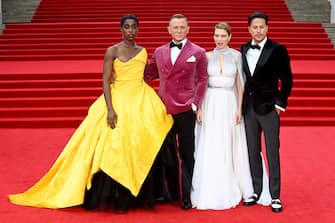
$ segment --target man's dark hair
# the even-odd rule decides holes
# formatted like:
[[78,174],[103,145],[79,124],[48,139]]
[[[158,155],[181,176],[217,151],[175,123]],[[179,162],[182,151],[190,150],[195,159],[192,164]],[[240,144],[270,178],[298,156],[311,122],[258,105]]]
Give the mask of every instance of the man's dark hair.
[[265,24],[268,25],[268,17],[265,13],[261,12],[256,12],[252,13],[250,16],[249,14],[248,21],[248,25],[249,27],[253,19],[260,18],[265,20]]
[[137,26],[139,26],[139,21],[137,17],[135,15],[131,14],[128,14],[123,16],[122,15],[120,23],[120,27],[122,27],[127,19],[129,19],[134,20]]

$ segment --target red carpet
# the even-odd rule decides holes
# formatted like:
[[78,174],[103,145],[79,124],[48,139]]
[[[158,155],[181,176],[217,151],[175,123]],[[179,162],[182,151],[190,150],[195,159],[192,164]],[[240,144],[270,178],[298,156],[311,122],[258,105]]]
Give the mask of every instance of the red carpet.
[[[226,21],[231,24],[233,34],[230,46],[239,50],[240,45],[249,39],[247,28],[247,15],[256,10],[265,11],[270,17],[269,37],[286,45],[292,60],[294,74],[294,86],[287,111],[282,116],[282,126],[335,126],[335,73],[334,69],[335,49],[320,23],[294,22],[284,0],[242,0],[226,1],[218,0],[196,1],[182,1],[172,0],[168,1],[160,0],[155,1],[141,0],[70,0],[66,1],[56,0],[42,0],[30,24],[8,24],[0,38],[0,127],[76,127],[85,115],[89,106],[101,92],[101,76],[103,56],[106,47],[120,41],[119,20],[122,15],[128,13],[135,13],[140,18],[140,32],[137,40],[139,44],[147,48],[150,57],[156,47],[170,40],[166,27],[170,16],[175,13],[183,13],[189,17],[191,29],[188,38],[210,51],[214,46],[212,38],[213,28],[217,22]],[[151,84],[156,87],[157,81]]]
[[334,204],[333,199],[335,195],[335,178],[333,172],[335,166],[334,157],[335,140],[333,140],[335,133],[335,127],[282,127],[281,132],[282,193],[284,209],[283,213],[273,214],[268,207],[259,206],[247,207],[240,205],[233,209],[225,211],[201,211],[197,210],[183,211],[179,207],[168,204],[157,206],[154,211],[140,210],[131,211],[124,215],[109,212],[99,211],[88,212],[80,208],[71,208],[59,210],[42,209],[18,206],[9,203],[6,196],[9,193],[21,192],[38,180],[48,169],[54,161],[71,135],[74,129],[0,129],[0,147],[2,148],[0,156],[0,170],[2,174],[0,185],[0,218],[2,223],[31,223],[40,222],[57,223],[61,222],[66,223],[97,223],[114,222],[123,223],[127,222],[138,223],[174,223],[178,222],[189,223],[220,223],[224,222],[235,223],[284,223],[288,222],[293,223],[333,223],[335,219]]
[[[0,148],[0,170],[2,174],[0,180],[0,218],[2,223],[20,223],[47,222],[51,223],[92,222],[177,223],[214,223],[218,222],[241,223],[249,222],[254,223],[301,223],[333,223],[335,219],[334,208],[335,187],[334,170],[335,127],[335,119],[335,52],[329,38],[319,23],[306,23],[294,22],[283,0],[236,0],[232,1],[212,0],[203,1],[127,0],[42,0],[31,24],[8,24],[0,38]],[[101,92],[101,74],[104,49],[120,40],[119,23],[120,16],[127,13],[134,13],[140,18],[140,33],[137,42],[147,48],[150,56],[154,48],[170,39],[166,30],[168,17],[177,12],[186,14],[190,20],[191,29],[189,38],[208,50],[213,48],[212,34],[214,24],[221,21],[227,21],[232,25],[233,33],[231,47],[237,48],[248,39],[246,19],[248,14],[255,10],[265,11],[270,17],[269,37],[287,45],[291,57],[294,76],[294,86],[287,110],[282,116],[281,143],[282,171],[282,196],[284,211],[279,214],[273,214],[268,207],[245,207],[241,205],[233,209],[225,211],[182,211],[178,206],[166,205],[157,206],[154,211],[136,210],[124,215],[100,211],[89,212],[79,208],[72,208],[60,210],[39,209],[12,205],[6,198],[7,194],[23,191],[45,173],[62,149],[76,127],[85,115],[88,107]],[[47,129],[38,127],[60,127]],[[10,127],[29,127],[15,129]],[[152,86],[157,86],[157,82],[153,82]]]

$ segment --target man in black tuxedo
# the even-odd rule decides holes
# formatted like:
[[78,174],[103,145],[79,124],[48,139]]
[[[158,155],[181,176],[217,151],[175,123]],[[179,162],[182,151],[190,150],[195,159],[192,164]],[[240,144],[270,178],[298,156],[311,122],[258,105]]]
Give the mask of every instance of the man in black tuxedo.
[[[261,12],[255,12],[248,17],[248,29],[252,39],[241,47],[243,66],[243,70],[246,80],[243,101],[243,112],[245,121],[250,167],[254,190],[254,195],[244,201],[244,205],[248,206],[256,204],[262,191],[262,161],[260,153],[261,149],[261,135],[264,131],[267,159],[269,170],[269,180],[270,192],[272,199],[271,207],[273,212],[278,212],[282,211],[282,204],[280,198],[280,168],[279,145],[280,111],[285,111],[292,86],[292,74],[288,52],[285,46],[272,41],[267,37],[268,25],[268,16]],[[279,89],[279,81],[282,83]]]

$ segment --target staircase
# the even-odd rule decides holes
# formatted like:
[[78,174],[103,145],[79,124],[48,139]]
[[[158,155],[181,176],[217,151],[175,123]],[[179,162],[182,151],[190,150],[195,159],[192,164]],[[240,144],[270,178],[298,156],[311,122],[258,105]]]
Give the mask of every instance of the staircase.
[[295,21],[304,22],[317,22],[322,23],[323,27],[331,40],[332,44],[335,45],[335,24],[331,24],[330,21],[330,15],[331,5],[329,1],[327,0],[317,0],[319,1],[311,0],[298,0],[300,1],[292,0],[286,0],[286,3]]
[[285,0],[286,3],[294,19],[294,21],[303,22],[314,22],[329,23],[330,21],[330,4],[328,0]]
[[330,38],[333,45],[335,46],[335,24],[328,23],[324,23],[322,24],[329,37]]
[[[106,22],[54,23],[9,24],[0,39],[0,61],[45,60],[60,60],[103,59],[104,50],[110,45],[120,40],[119,25],[119,21],[115,22]],[[273,39],[287,45],[290,55],[292,59],[335,59],[335,51],[321,24],[312,24],[288,22],[282,22],[272,21],[269,35]],[[149,54],[153,53],[154,48],[169,40],[169,37],[166,30],[168,15],[166,19],[154,22],[140,21],[141,25],[141,29],[137,41],[143,45],[148,49]],[[213,42],[211,36],[214,25],[219,21],[214,20],[198,21],[190,20],[191,30],[189,38],[208,50],[213,48]],[[230,22],[234,33],[232,38],[231,47],[238,49],[242,43],[246,42],[249,38],[245,21],[234,20]],[[310,33],[306,37],[306,32]]]
[[6,24],[15,23],[30,23],[33,16],[36,10],[36,9],[40,2],[40,0],[1,0],[0,3],[2,7],[0,7],[1,10],[2,8],[2,25],[0,25],[0,35]]
[[[320,23],[310,22],[294,22],[284,0],[236,0],[229,2],[218,0],[208,0],[204,2],[184,1],[182,5],[178,0],[165,1],[161,0],[152,1],[142,0],[69,0],[65,1],[55,0],[42,0],[30,24],[7,24],[3,34],[0,38],[0,64],[28,64],[32,60],[49,69],[43,73],[23,72],[12,73],[0,72],[0,127],[76,127],[86,114],[89,106],[101,93],[101,69],[87,72],[88,68],[87,61],[97,61],[101,64],[106,47],[120,41],[119,20],[121,16],[130,12],[136,14],[140,20],[140,32],[136,42],[147,48],[150,57],[156,47],[170,40],[166,29],[169,18],[172,14],[179,12],[184,14],[189,18],[191,29],[188,38],[210,51],[214,46],[212,38],[213,28],[217,22],[226,21],[232,26],[233,36],[230,46],[239,50],[240,45],[249,39],[246,20],[250,13],[257,10],[266,12],[270,18],[270,26],[269,35],[272,39],[285,44],[288,48],[292,61],[315,61],[324,60],[335,61],[335,51],[331,42]],[[307,73],[301,72],[294,74],[294,87],[289,103],[288,111],[282,115],[282,125],[335,125],[335,75],[327,75],[316,73]],[[76,61],[82,64],[76,72],[64,72],[61,66],[49,67],[44,65],[51,61],[58,61],[57,64],[62,64],[62,61]],[[219,18],[217,12],[225,12]],[[151,84],[157,88],[157,81]]]
[[3,22],[4,24],[17,23],[30,23],[33,16],[41,0],[1,0],[2,2],[3,18]]

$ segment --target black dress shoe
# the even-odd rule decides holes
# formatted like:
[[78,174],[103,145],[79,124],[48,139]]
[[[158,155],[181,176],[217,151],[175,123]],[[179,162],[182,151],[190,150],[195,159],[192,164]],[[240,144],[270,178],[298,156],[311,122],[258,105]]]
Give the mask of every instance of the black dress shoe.
[[182,201],[181,208],[184,210],[188,210],[192,208],[192,204],[190,200],[188,199],[183,199]]
[[282,204],[280,200],[281,199],[273,199],[271,203],[271,205],[272,211],[277,213],[282,211]]
[[251,206],[256,204],[259,199],[259,195],[255,193],[252,195],[252,196],[244,200],[243,205],[246,206]]

